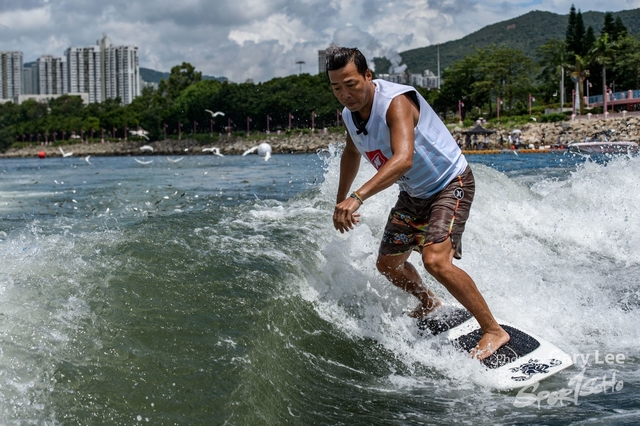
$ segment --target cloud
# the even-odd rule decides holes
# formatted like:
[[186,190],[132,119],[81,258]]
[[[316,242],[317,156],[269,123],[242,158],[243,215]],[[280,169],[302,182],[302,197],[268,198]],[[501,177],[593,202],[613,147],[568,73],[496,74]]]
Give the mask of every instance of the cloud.
[[29,9],[17,9],[0,12],[0,26],[8,29],[14,32],[27,32],[35,30],[44,26],[48,26],[51,20],[50,12],[48,7],[39,7],[41,8]]
[[[532,0],[516,3],[499,0],[478,1],[474,0],[211,0],[115,0],[107,2],[88,2],[84,0],[2,0],[0,11],[0,50],[23,50],[25,61],[34,60],[44,54],[62,55],[67,47],[80,47],[93,45],[106,33],[115,45],[130,44],[138,46],[141,66],[165,71],[183,62],[190,62],[206,75],[225,76],[236,83],[251,79],[257,82],[298,73],[300,66],[297,62],[304,61],[301,72],[318,73],[317,52],[333,43],[359,48],[370,61],[376,56],[394,57],[397,52],[458,39],[487,25],[515,17],[533,10],[545,10],[567,15],[573,1],[555,0]],[[604,3],[588,0],[578,6],[584,12],[589,10],[612,11],[640,7],[640,0],[617,0]]]

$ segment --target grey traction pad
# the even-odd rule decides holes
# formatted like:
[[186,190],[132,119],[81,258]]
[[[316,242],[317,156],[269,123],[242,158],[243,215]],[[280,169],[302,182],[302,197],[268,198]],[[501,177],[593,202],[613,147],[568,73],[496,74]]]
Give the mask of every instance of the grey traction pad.
[[[500,348],[493,354],[482,361],[485,366],[492,369],[497,368],[514,361],[528,354],[538,348],[540,344],[537,340],[522,331],[510,326],[505,325],[501,325],[506,332],[510,335],[510,341],[505,345]],[[472,317],[471,313],[464,309],[456,308],[457,309],[439,314],[432,317],[425,317],[416,322],[421,334],[426,334],[437,335],[456,327],[467,321]],[[477,329],[452,341],[453,345],[462,351],[469,352],[476,346],[482,335],[481,329]]]

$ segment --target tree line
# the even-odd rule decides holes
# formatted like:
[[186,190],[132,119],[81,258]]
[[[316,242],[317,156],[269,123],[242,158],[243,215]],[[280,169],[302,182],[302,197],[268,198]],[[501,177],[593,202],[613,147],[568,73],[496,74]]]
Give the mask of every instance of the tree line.
[[[456,104],[460,105],[463,113],[480,114],[490,117],[496,117],[499,111],[506,115],[518,114],[523,116],[529,112],[530,99],[535,99],[536,110],[542,111],[544,106],[560,108],[560,98],[565,100],[564,106],[571,105],[571,94],[577,85],[580,104],[575,106],[583,113],[585,108],[584,97],[588,89],[589,96],[600,95],[606,91],[640,90],[640,40],[630,35],[619,16],[615,21],[611,13],[605,13],[601,33],[596,35],[592,27],[585,28],[581,12],[571,5],[565,40],[551,39],[537,49],[535,59],[529,58],[521,51],[498,46],[481,49],[454,64],[443,72],[443,82],[440,92],[432,101],[436,111],[457,115]],[[564,93],[561,93],[561,82],[564,74]]]
[[[44,103],[28,100],[17,106],[11,102],[0,105],[0,149],[5,150],[13,144],[51,142],[59,144],[69,140],[120,140],[141,137],[132,135],[131,131],[145,130],[150,140],[160,140],[166,138],[193,138],[205,140],[216,139],[219,134],[276,131],[330,127],[338,125],[340,105],[333,96],[326,76],[305,74],[273,79],[265,83],[255,84],[248,83],[238,84],[213,80],[202,80],[202,76],[189,62],[172,67],[169,78],[161,81],[157,89],[146,87],[130,104],[122,106],[118,98],[85,105],[79,97],[62,96]],[[215,116],[211,113],[223,112]]]
[[[0,152],[15,144],[50,142],[58,144],[78,140],[120,140],[133,137],[130,132],[143,129],[150,140],[169,138],[192,138],[209,141],[227,133],[242,135],[254,132],[288,132],[339,126],[341,106],[333,95],[326,75],[293,75],[257,84],[247,83],[240,84],[202,79],[202,74],[189,63],[173,66],[168,78],[160,81],[157,89],[146,87],[131,104],[123,106],[118,98],[85,105],[79,97],[63,96],[44,103],[28,100],[17,106],[11,102],[0,105]],[[471,120],[480,116],[507,120],[517,116],[541,115],[545,107],[558,107],[560,100],[560,82],[564,72],[566,94],[570,94],[576,82],[580,95],[580,112],[584,111],[583,94],[588,89],[591,96],[601,94],[606,90],[620,91],[640,88],[640,40],[630,35],[620,18],[614,20],[611,13],[605,14],[602,31],[596,35],[591,27],[585,28],[581,13],[571,6],[565,40],[550,40],[538,49],[535,58],[527,57],[522,51],[502,46],[490,46],[458,61],[444,71],[440,90],[418,89],[445,120],[457,121],[459,113]],[[572,96],[563,96],[570,106]],[[215,116],[211,112],[223,112]]]

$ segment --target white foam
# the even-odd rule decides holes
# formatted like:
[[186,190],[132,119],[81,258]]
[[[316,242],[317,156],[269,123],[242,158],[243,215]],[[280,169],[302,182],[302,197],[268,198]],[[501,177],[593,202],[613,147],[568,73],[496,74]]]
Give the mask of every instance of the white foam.
[[[515,179],[483,165],[472,165],[477,183],[476,197],[464,237],[464,257],[457,264],[473,277],[495,315],[543,336],[569,353],[583,353],[599,348],[601,353],[618,352],[635,353],[635,342],[639,340],[640,300],[640,227],[637,213],[640,209],[640,158],[613,160],[606,165],[591,163],[581,166],[565,180],[546,178],[542,169],[540,178],[532,183]],[[423,339],[416,335],[413,322],[401,313],[415,306],[416,300],[391,285],[375,269],[375,260],[382,231],[390,208],[395,202],[397,188],[390,189],[367,200],[361,209],[362,221],[354,231],[342,235],[335,231],[330,220],[339,178],[339,152],[335,149],[327,159],[327,172],[319,194],[328,207],[326,222],[316,224],[321,228],[318,237],[326,242],[321,246],[320,275],[307,277],[308,290],[303,290],[303,296],[314,302],[320,315],[350,335],[374,339],[408,365],[416,362],[436,369],[463,386],[467,383],[486,384],[488,379],[476,365],[433,339]],[[413,254],[410,259],[436,294],[448,301],[454,301],[444,288],[426,274],[417,255]],[[374,169],[364,163],[352,188],[356,188],[373,175]],[[452,368],[451,358],[457,359],[457,365]]]

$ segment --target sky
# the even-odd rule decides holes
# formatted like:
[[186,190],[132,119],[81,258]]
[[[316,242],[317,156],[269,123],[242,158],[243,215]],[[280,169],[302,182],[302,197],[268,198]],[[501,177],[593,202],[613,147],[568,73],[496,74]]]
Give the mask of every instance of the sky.
[[459,39],[488,25],[510,19],[534,10],[547,11],[567,15],[573,3],[580,11],[616,11],[640,8],[640,0],[588,0],[579,2],[560,0],[484,1],[464,0],[135,0],[0,0],[0,51],[22,50],[25,62],[30,62],[45,54],[62,57],[67,47],[85,47],[93,45],[106,34],[114,45],[134,45],[138,47],[140,66],[166,72],[183,62],[189,62],[205,75],[228,78],[232,82],[242,83],[250,79],[257,83],[302,72],[314,74],[318,73],[318,50],[325,49],[332,43],[360,49],[370,61],[375,57],[393,57],[403,51]]

